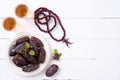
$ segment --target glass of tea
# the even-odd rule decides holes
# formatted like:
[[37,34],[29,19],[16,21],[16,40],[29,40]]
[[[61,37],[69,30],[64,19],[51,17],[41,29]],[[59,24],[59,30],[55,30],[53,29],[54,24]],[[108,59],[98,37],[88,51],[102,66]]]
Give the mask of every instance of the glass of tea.
[[30,11],[29,12],[29,8],[24,4],[20,4],[15,8],[15,12],[18,17],[23,18],[33,19],[34,17],[33,13]]
[[5,30],[9,31],[22,32],[24,31],[16,21],[15,19],[11,17],[7,17],[3,22],[3,26]]

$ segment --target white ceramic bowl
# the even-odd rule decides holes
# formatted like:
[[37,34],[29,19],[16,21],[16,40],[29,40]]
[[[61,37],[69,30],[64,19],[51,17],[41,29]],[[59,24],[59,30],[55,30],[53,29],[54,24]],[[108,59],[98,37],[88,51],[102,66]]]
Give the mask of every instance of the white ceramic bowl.
[[[10,64],[12,70],[19,74],[23,76],[32,76],[42,72],[46,67],[51,59],[51,53],[49,47],[46,42],[43,38],[43,37],[40,36],[35,34],[32,34],[28,33],[30,34],[26,33],[19,33],[21,34],[17,34],[17,36],[16,36],[11,39],[10,40],[8,46],[7,54],[8,60],[8,61]],[[13,58],[9,56],[9,50],[12,45],[16,42],[16,40],[22,37],[24,37],[25,36],[30,36],[28,37],[34,36],[41,40],[44,46],[44,48],[46,52],[46,57],[44,63],[40,64],[40,67],[34,71],[30,72],[24,72],[23,73],[22,68],[18,67],[13,63],[12,59]]]

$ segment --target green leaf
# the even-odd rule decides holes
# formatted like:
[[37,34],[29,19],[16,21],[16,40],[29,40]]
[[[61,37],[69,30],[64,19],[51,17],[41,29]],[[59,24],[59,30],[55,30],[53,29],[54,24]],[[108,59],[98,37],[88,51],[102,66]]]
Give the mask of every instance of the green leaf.
[[62,53],[59,53],[58,57],[59,55],[59,59],[62,55]]
[[20,49],[19,52],[21,54],[25,54],[25,51],[22,49]]
[[59,52],[58,51],[57,49],[54,49],[54,52],[55,54]]
[[29,53],[29,55],[34,56],[35,55],[35,51],[34,50],[30,50]]
[[30,43],[26,42],[25,46],[26,48],[30,48]]

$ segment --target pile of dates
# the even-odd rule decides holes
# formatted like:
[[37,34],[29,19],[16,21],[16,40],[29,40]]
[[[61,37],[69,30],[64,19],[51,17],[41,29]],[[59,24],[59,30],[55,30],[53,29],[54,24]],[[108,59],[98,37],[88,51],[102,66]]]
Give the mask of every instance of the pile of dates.
[[35,70],[38,69],[40,64],[44,63],[46,56],[46,50],[45,52],[44,46],[40,39],[37,38],[33,36],[30,37],[26,36],[21,38],[20,38],[16,40],[16,41],[10,48],[9,52],[9,56],[13,57],[12,58],[12,62],[13,61],[15,65],[22,68],[22,71],[26,72],[30,72]]

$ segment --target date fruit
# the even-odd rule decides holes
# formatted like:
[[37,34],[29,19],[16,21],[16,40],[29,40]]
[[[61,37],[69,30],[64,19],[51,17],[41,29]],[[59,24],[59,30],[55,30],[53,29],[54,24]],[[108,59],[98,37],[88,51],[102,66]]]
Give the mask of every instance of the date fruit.
[[40,65],[34,64],[29,64],[27,65],[22,67],[22,70],[25,72],[30,72],[35,70],[40,67],[38,66]]
[[26,52],[23,56],[29,63],[33,64],[37,64],[37,60],[32,56],[31,56],[27,53]]
[[30,37],[27,36],[23,37],[17,40],[16,43],[17,45],[22,43],[25,42],[29,42],[29,38]]
[[16,65],[19,67],[21,67],[27,64],[26,60],[19,54],[17,54],[13,57],[13,61],[15,64]]
[[37,47],[43,47],[43,45],[42,41],[37,38],[33,36],[32,36],[30,40],[30,43],[33,44],[37,45]]
[[31,46],[31,50],[32,48],[35,52],[35,57],[37,57],[39,53],[39,49],[35,44],[31,44],[30,48]]
[[9,56],[15,56],[16,54],[15,49],[16,45],[15,45],[11,46],[11,47],[9,51]]
[[19,51],[24,49],[25,47],[26,42],[25,42],[21,44],[20,44],[15,47],[15,52],[18,53],[19,53]]
[[46,53],[44,49],[42,48],[40,51],[38,58],[38,63],[43,63],[45,61]]
[[59,67],[55,64],[53,64],[47,69],[46,74],[47,78],[48,77],[52,76],[57,72]]

